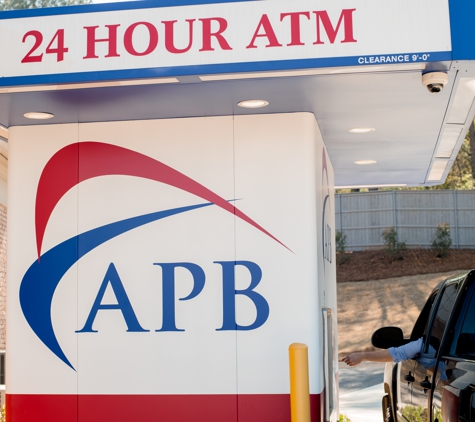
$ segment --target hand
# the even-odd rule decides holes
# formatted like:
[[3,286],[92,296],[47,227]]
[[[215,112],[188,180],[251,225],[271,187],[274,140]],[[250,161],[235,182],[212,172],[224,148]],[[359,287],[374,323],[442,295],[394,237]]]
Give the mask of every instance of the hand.
[[349,366],[354,366],[358,365],[362,362],[363,358],[363,355],[360,353],[351,353],[342,359],[342,361],[346,363]]

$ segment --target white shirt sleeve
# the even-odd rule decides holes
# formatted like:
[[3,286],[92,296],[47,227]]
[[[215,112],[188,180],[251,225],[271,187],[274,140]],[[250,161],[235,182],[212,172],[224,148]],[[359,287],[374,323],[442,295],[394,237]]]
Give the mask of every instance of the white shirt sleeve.
[[421,353],[423,345],[423,341],[421,337],[417,340],[396,348],[392,347],[388,349],[391,356],[395,363],[396,363],[410,359]]

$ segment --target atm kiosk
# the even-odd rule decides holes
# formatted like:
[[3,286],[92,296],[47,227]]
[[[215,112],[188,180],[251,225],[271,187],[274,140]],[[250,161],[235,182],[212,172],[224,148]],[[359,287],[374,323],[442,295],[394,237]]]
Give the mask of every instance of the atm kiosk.
[[298,342],[308,345],[311,421],[336,421],[338,417],[338,389],[334,188],[352,187],[427,186],[444,181],[474,115],[475,81],[474,52],[458,19],[475,11],[473,6],[454,0],[377,0],[316,3],[310,0],[238,1],[160,0],[0,12],[0,121],[8,155],[7,419],[13,421],[143,421],[290,422],[288,345]]

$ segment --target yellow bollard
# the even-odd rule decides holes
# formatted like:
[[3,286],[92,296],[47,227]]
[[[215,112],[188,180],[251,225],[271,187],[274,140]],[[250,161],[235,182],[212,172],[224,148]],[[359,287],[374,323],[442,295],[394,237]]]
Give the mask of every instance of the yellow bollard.
[[310,409],[309,386],[308,359],[308,346],[301,343],[294,343],[289,346],[290,385],[291,417],[291,422],[310,422]]

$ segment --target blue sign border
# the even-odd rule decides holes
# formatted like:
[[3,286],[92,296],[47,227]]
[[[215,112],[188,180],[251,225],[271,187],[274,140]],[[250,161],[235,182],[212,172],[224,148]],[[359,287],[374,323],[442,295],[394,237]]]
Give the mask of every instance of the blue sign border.
[[[302,70],[315,68],[344,67],[352,66],[357,67],[364,67],[373,65],[400,64],[439,62],[452,60],[452,52],[431,52],[429,53],[419,53],[383,54],[368,56],[355,56],[336,58],[305,59],[238,63],[234,63],[155,68],[131,69],[107,71],[97,71],[74,73],[56,74],[10,77],[0,78],[0,87],[27,85],[37,85],[94,82],[101,82],[117,80],[158,78],[163,77],[177,77],[184,76],[241,73],[267,71],[279,71]],[[374,62],[374,57],[409,56],[411,61],[388,63]],[[430,54],[430,60],[423,60],[422,56]],[[417,56],[417,60],[412,60],[413,56]]]
[[470,23],[470,19],[475,16],[475,1],[471,0],[449,0],[451,36],[452,40],[453,60],[475,60],[475,34],[472,26]]

